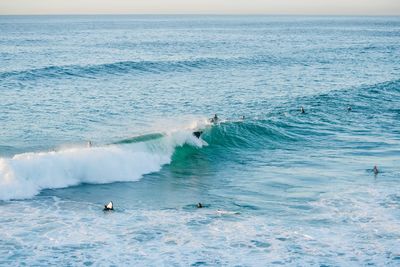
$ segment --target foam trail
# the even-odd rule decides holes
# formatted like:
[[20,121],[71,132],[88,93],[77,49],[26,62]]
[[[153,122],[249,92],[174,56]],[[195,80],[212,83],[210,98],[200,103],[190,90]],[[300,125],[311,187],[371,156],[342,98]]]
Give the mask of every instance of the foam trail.
[[152,141],[122,145],[113,145],[101,147],[83,148],[74,148],[58,151],[35,153],[25,153],[16,155],[11,158],[0,158],[0,200],[21,199],[30,198],[39,193],[42,189],[61,188],[86,183],[107,183],[121,181],[135,181],[140,179],[144,174],[159,171],[164,164],[170,163],[172,155],[176,147],[181,146],[185,143],[200,147],[204,144],[192,135],[191,131],[179,131],[174,133],[166,135],[160,139]]

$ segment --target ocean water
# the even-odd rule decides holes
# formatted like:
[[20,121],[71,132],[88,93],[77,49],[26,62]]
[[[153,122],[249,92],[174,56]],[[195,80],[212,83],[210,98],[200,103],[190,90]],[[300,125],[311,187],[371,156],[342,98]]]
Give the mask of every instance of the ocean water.
[[[57,266],[281,266],[400,266],[400,17],[172,16],[1,16],[0,25],[0,265]],[[111,199],[115,206],[114,212],[104,212],[101,207]],[[217,112],[221,120],[214,125],[207,120]],[[194,130],[203,130],[200,140],[191,134]],[[376,164],[380,172],[376,176],[371,170]],[[197,202],[203,203],[205,207],[197,210]]]

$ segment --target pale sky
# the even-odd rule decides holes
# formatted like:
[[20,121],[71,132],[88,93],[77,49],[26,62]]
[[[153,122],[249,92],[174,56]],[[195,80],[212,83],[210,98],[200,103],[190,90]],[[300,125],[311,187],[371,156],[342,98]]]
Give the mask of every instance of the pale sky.
[[400,15],[400,0],[0,0],[0,15],[11,14],[278,14],[333,15]]

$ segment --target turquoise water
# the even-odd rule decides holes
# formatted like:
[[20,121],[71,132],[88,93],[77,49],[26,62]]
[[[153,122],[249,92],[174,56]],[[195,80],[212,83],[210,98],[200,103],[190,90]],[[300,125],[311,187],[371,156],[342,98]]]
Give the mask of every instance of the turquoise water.
[[[1,16],[0,21],[0,260],[0,265],[83,265],[265,266],[274,265],[297,266],[357,266],[362,265],[395,266],[400,264],[400,59],[400,17],[138,16]],[[116,211],[103,213],[102,206],[111,199]],[[207,121],[216,112],[222,120],[213,125]],[[203,130],[201,140],[191,135],[194,130]],[[376,164],[380,172],[375,176],[372,169]],[[195,208],[198,201],[206,206],[202,209]]]

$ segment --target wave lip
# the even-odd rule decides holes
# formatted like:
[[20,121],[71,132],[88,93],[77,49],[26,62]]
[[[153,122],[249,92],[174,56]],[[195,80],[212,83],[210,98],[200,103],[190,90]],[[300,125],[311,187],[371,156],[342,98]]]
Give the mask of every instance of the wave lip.
[[0,200],[21,199],[31,198],[44,189],[62,188],[87,183],[95,184],[128,181],[136,181],[146,174],[159,171],[163,165],[169,164],[176,147],[188,144],[201,147],[202,143],[193,136],[190,131],[182,131],[167,135],[157,140],[121,145],[111,145],[102,147],[82,148],[74,148],[58,151],[18,154],[11,158],[0,158]]

